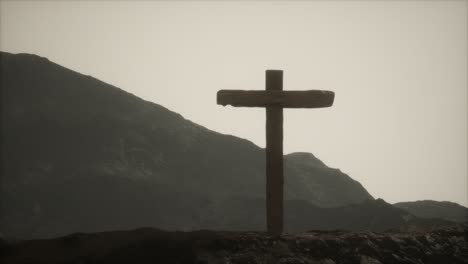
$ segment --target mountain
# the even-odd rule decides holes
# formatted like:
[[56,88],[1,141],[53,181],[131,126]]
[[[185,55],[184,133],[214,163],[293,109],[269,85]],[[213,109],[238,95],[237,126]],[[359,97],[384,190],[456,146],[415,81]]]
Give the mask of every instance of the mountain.
[[[218,133],[198,125],[159,105],[143,100],[120,89],[91,77],[77,73],[35,55],[1,53],[2,127],[2,183],[0,195],[0,233],[7,237],[33,238],[59,236],[74,232],[92,232],[130,229],[144,226],[175,230],[213,229],[224,230],[263,230],[265,225],[265,150],[244,139]],[[375,200],[360,184],[338,169],[330,168],[311,153],[293,153],[285,156],[285,227],[287,232],[300,232],[312,229],[384,230],[389,229],[408,229],[412,225],[430,227],[434,225],[450,225],[451,223],[437,220],[425,222],[400,209],[395,208],[381,200]]]
[[[76,231],[95,231],[152,226],[169,229],[187,230],[198,227],[209,215],[201,215],[200,211],[217,203],[238,197],[249,199],[265,199],[265,157],[263,149],[244,139],[218,133],[196,124],[161,106],[141,99],[118,88],[91,77],[77,73],[36,55],[24,54],[10,54],[3,51],[0,55],[1,65],[2,115],[2,153],[1,232],[8,236],[31,237],[55,236]],[[357,203],[373,198],[360,184],[339,170],[330,168],[310,153],[294,153],[285,156],[285,199],[306,201],[316,206],[331,207]]]
[[[320,207],[303,200],[289,200],[285,201],[285,210],[284,214],[285,228],[285,233],[298,233],[313,230],[342,230],[384,232],[389,230],[408,231],[406,232],[426,231],[448,227],[456,226],[458,225],[448,220],[438,219],[427,219],[417,217],[405,210],[395,207],[381,199],[367,200],[361,203],[328,208]],[[241,230],[247,231],[252,230],[263,230],[266,212],[265,207],[265,200],[261,199],[251,199],[240,197],[236,199],[231,198],[218,203],[213,206],[207,206],[208,211],[201,214],[211,216],[200,223],[200,228],[203,229],[236,231]]]
[[394,204],[394,206],[405,210],[416,216],[423,218],[436,218],[445,219],[450,221],[463,223],[464,222],[468,222],[468,208],[462,206],[456,203],[445,201],[421,200],[423,201],[406,202],[402,202]]
[[[187,120],[181,116],[158,105],[140,99],[115,87],[64,68],[38,56],[22,54],[16,55],[2,53],[2,87],[4,98],[3,106],[7,165],[7,180],[18,181],[31,173],[60,175],[60,178],[77,176],[69,175],[95,173],[133,179],[143,179],[174,187],[180,190],[208,194],[215,196],[238,195],[264,197],[264,150],[246,140],[214,132]],[[285,172],[286,198],[304,199],[320,206],[336,206],[363,201],[371,197],[361,185],[339,170],[329,168],[311,154],[298,153],[286,156]]]

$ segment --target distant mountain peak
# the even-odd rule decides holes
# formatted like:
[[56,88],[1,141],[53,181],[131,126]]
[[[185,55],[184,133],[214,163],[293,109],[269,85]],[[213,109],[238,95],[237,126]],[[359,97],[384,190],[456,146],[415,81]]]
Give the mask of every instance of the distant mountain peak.
[[293,162],[298,162],[308,164],[314,166],[324,167],[327,165],[324,163],[319,159],[311,153],[305,152],[294,152],[289,154],[285,155],[285,158]]
[[27,53],[15,53],[17,54],[1,51],[0,52],[0,56],[5,57],[15,57],[16,59],[33,62],[43,61],[44,62],[50,62],[50,60],[48,58],[40,56],[35,54]]
[[445,201],[423,200],[419,200],[417,201],[407,202],[403,202],[395,203],[394,206],[405,210],[419,217],[426,218],[438,218],[445,219],[450,221],[459,222],[468,222],[468,208],[453,202]]

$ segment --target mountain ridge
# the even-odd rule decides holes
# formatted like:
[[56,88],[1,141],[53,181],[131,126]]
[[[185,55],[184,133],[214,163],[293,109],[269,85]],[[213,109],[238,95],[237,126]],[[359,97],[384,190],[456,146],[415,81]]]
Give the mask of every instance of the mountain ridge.
[[[43,75],[33,77],[34,85],[46,82],[41,92],[52,93],[61,100],[51,100],[38,93],[32,94],[29,98],[35,100],[42,100],[42,102],[14,100],[15,94],[6,92],[6,96],[13,100],[7,102],[5,107],[7,118],[11,116],[11,109],[23,104],[30,104],[24,108],[30,116],[44,116],[47,122],[65,123],[71,126],[69,119],[85,123],[79,125],[103,126],[106,121],[110,127],[118,126],[117,122],[126,122],[136,130],[146,128],[152,132],[164,132],[164,136],[171,137],[174,133],[179,133],[176,141],[183,152],[204,140],[204,146],[216,147],[216,143],[223,143],[230,140],[235,141],[235,145],[240,145],[244,148],[256,153],[256,159],[260,161],[256,168],[256,179],[264,178],[263,157],[263,150],[250,141],[210,130],[186,119],[181,115],[161,106],[139,98],[132,94],[91,77],[85,76],[49,61],[39,56],[22,54],[16,59],[15,55],[2,53],[2,63],[8,62],[9,58],[16,60],[18,64],[32,62],[27,73],[31,75],[34,71],[38,71]],[[142,136],[140,131],[130,131],[130,135],[119,135],[122,142],[111,142],[115,145],[128,143],[133,144],[131,150],[122,154],[123,159],[134,158],[138,149],[145,149],[143,136],[149,137],[148,133]],[[20,87],[25,91],[18,91],[15,96],[21,98],[23,94],[32,93],[30,87]],[[366,192],[366,199],[370,196],[360,184],[355,182],[361,192]],[[286,186],[289,179],[295,175],[289,176],[287,170],[285,170]],[[365,199],[355,198],[349,195],[350,201],[359,201]],[[295,155],[286,155],[285,160],[293,160]],[[14,121],[25,117],[14,116],[10,118]],[[38,68],[34,69],[34,66],[47,67],[51,68],[47,70]],[[111,102],[103,97],[113,95]],[[259,190],[263,188],[263,183],[257,182]],[[207,140],[207,136],[216,137],[215,143],[211,138]],[[66,83],[60,87],[56,87],[58,82]],[[61,75],[64,71],[69,75],[65,78]],[[199,154],[203,150],[195,149],[195,154]],[[73,83],[66,82],[66,78],[72,79]],[[85,107],[81,106],[84,101],[88,105]],[[151,126],[147,126],[146,122],[152,122]],[[311,163],[321,163],[321,161],[311,161]],[[313,202],[313,197],[309,197],[309,201]],[[312,154],[308,157],[317,159]],[[88,84],[89,77],[93,81]],[[308,179],[301,179],[302,183]],[[67,112],[62,115],[58,112]],[[297,198],[298,194],[292,197]],[[36,65],[42,63],[46,65]],[[6,77],[11,75],[6,73]]]
[[461,223],[468,223],[468,208],[467,208],[457,203],[447,201],[422,200],[403,202],[393,204],[394,206],[405,210],[416,216],[423,218],[438,218]]
[[[105,230],[119,230],[147,226],[173,230],[192,230],[216,226],[220,229],[264,229],[265,167],[265,150],[247,140],[209,130],[160,105],[148,101],[92,77],[75,72],[36,55],[0,53],[2,98],[3,152],[1,207],[0,232],[9,237],[52,237],[79,231],[94,232]],[[311,153],[292,153],[285,156],[285,180],[286,230],[303,231],[311,227],[328,229],[339,228],[381,230],[406,226],[412,215],[373,198],[361,184],[338,169],[330,168]],[[389,217],[380,220],[382,224],[375,226],[376,212]],[[314,218],[320,215],[324,221]]]

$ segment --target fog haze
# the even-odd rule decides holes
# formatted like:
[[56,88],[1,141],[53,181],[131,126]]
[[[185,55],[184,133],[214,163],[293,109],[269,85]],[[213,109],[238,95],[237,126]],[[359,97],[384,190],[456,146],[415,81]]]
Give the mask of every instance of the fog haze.
[[34,53],[73,70],[92,76],[181,114],[186,118],[215,131],[248,139],[261,147],[265,147],[265,110],[261,108],[235,108],[216,105],[216,92],[221,89],[264,89],[265,69],[284,69],[284,90],[322,89],[335,91],[335,102],[332,108],[284,110],[284,152],[311,152],[331,167],[339,168],[361,183],[375,198],[380,197],[391,203],[427,199],[453,201],[468,207],[467,133],[468,50],[467,1],[238,1],[193,1],[0,1],[0,50],[15,53]]

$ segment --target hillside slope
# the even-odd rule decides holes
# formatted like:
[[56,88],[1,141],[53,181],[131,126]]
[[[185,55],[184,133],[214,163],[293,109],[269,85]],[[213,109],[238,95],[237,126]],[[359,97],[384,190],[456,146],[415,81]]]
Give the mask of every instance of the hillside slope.
[[423,201],[406,202],[402,202],[394,204],[394,206],[405,210],[416,216],[424,218],[436,218],[445,219],[450,221],[463,223],[464,222],[468,222],[468,208],[462,206],[456,203],[444,201],[444,202],[429,200],[421,200]]
[[[1,232],[17,236],[42,236],[63,234],[74,231],[98,231],[104,229],[127,228],[147,225],[173,229],[191,229],[200,217],[197,209],[215,201],[237,197],[263,199],[265,194],[264,150],[246,140],[208,130],[159,105],[145,101],[120,89],[91,77],[72,71],[36,55],[22,54],[16,55],[2,52],[0,56],[1,66],[2,113],[2,153]],[[296,153],[285,156],[285,198],[306,201],[316,206],[331,207],[357,203],[373,198],[359,183],[337,169],[329,168],[310,153]]]

